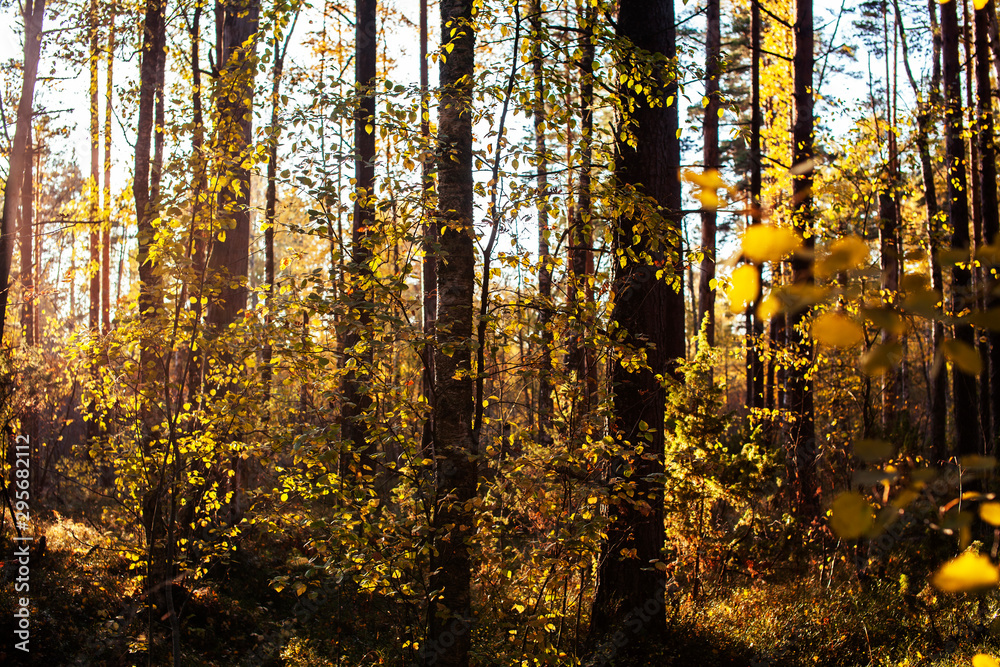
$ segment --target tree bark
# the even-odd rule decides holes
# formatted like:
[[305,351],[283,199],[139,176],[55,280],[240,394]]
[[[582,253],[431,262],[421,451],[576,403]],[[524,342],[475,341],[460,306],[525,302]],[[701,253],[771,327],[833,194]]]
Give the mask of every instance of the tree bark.
[[100,42],[98,8],[97,0],[91,0],[89,14],[90,48],[89,57],[90,89],[90,146],[91,150],[90,177],[88,185],[89,237],[90,261],[88,267],[90,305],[88,313],[88,321],[90,333],[99,332],[100,322],[101,292],[101,278],[100,273],[101,259],[100,242],[101,238],[100,191],[100,115],[99,78]]
[[541,367],[539,377],[538,408],[538,426],[540,442],[551,445],[552,439],[552,414],[554,407],[552,396],[552,350],[553,334],[551,330],[552,313],[552,280],[549,241],[548,161],[546,139],[546,94],[544,72],[544,58],[542,50],[541,0],[532,0],[530,11],[533,89],[534,94],[532,108],[537,166],[536,186],[537,190],[538,254],[539,326],[541,337]]
[[[760,6],[760,0],[751,0],[751,122],[750,145],[750,199],[751,225],[760,224],[762,220],[761,197],[762,186],[761,171],[761,130],[763,124],[760,93],[761,34],[762,30]],[[764,335],[764,323],[756,314],[762,295],[762,288],[758,288],[752,307],[748,309],[747,344],[747,397],[746,404],[748,408],[769,408],[765,400],[765,376],[761,351]],[[762,267],[758,265],[758,281],[762,286]],[[773,371],[773,358],[770,366]]]
[[586,344],[594,296],[591,280],[593,272],[592,176],[593,146],[593,74],[595,47],[593,42],[594,10],[590,2],[585,2],[580,19],[580,33],[579,42],[581,151],[579,175],[577,187],[577,203],[570,233],[569,255],[570,281],[568,288],[568,299],[579,330],[573,335],[568,357],[568,367],[576,376],[583,389],[578,405],[578,416],[588,419],[597,391],[597,376],[593,351]]
[[[813,133],[814,129],[813,104],[814,29],[812,0],[796,0],[795,51],[793,62],[794,87],[793,162],[797,172],[793,179],[793,223],[797,232],[804,237],[808,256],[797,255],[791,260],[792,284],[804,287],[814,283],[811,254],[814,244],[811,188],[813,184]],[[788,372],[788,400],[792,421],[789,432],[796,472],[795,488],[797,513],[805,517],[813,516],[818,510],[818,495],[815,472],[817,450],[815,436],[813,394],[807,375],[812,365],[813,348],[811,340],[801,326],[806,315],[805,308],[789,313],[787,329],[795,360]]]
[[33,170],[33,147],[31,139],[31,126],[29,122],[25,153],[21,196],[20,229],[20,277],[22,292],[22,308],[21,317],[22,335],[26,346],[30,348],[35,345],[35,298],[33,245],[34,241],[33,226],[34,177]]
[[[885,170],[885,181],[879,193],[881,289],[888,306],[895,304],[899,288],[900,270],[900,254],[897,192],[899,185],[899,170],[896,137],[894,127],[892,91],[896,90],[891,79],[889,64],[888,6],[883,2],[884,45],[886,56],[886,141],[888,158]],[[882,377],[882,426],[884,432],[889,433],[895,424],[900,406],[900,372],[893,368]],[[881,337],[882,344],[889,345],[898,343],[898,334],[883,330]]]
[[[705,95],[708,101],[704,114],[704,145],[703,154],[704,170],[720,171],[719,147],[719,113],[721,106],[719,91],[719,80],[722,74],[720,56],[720,0],[707,0],[706,54]],[[715,262],[717,217],[716,207],[704,208],[701,214],[701,244],[704,255],[700,265],[698,291],[699,295],[697,327],[705,326],[706,340],[710,347],[715,345],[715,301],[716,291],[712,285],[716,274]]]
[[[998,208],[997,174],[990,69],[989,24],[991,10],[996,7],[991,0],[987,6],[975,11],[976,63],[978,132],[979,152],[981,161],[979,186],[981,191],[983,242],[992,245],[997,244],[1000,231],[1000,212]],[[987,335],[989,350],[989,400],[987,406],[992,417],[990,430],[986,431],[986,452],[992,452],[1000,435],[1000,333],[990,330]],[[999,300],[993,295],[996,281],[989,278],[991,271],[984,269],[986,302],[988,308],[996,308]],[[979,391],[986,391],[984,382]]]
[[472,98],[475,40],[471,0],[441,0],[441,40],[438,148],[438,209],[436,223],[440,230],[438,257],[444,259],[437,266],[437,301],[433,441],[436,466],[430,589],[436,592],[428,607],[428,642],[422,649],[424,665],[468,667],[471,627],[469,540],[473,532],[470,500],[476,496],[477,474],[473,448],[473,384],[471,359],[473,339],[473,297],[475,285],[472,154]]
[[[957,17],[956,0],[941,5],[941,22],[945,113],[946,117],[946,160],[948,171],[948,194],[950,201],[950,221],[952,228],[951,249],[968,253],[970,249],[969,218],[961,92],[959,47],[960,35]],[[978,419],[976,378],[963,372],[953,365],[952,370],[954,417],[957,435],[955,455],[975,454],[978,449]],[[971,298],[971,274],[967,265],[957,264],[952,269],[951,310],[956,314],[968,306]],[[953,326],[954,338],[974,348],[974,333],[971,325],[959,322]]]
[[[429,90],[427,57],[428,23],[427,0],[420,0],[420,61],[421,117],[420,129],[422,142],[421,165],[421,214],[423,218],[423,255],[422,274],[423,328],[424,338],[422,392],[429,405],[434,405],[434,342],[437,304],[437,267],[436,250],[438,230],[434,220],[432,199],[434,186],[432,140],[430,126]],[[434,416],[431,410],[424,424],[421,448],[426,458],[432,452],[433,424]]]
[[[628,198],[633,189],[652,200],[649,206],[641,204],[615,222],[613,241],[615,253],[614,300],[610,326],[621,350],[646,352],[646,368],[630,371],[617,354],[609,361],[614,410],[611,433],[623,450],[623,457],[610,463],[607,539],[602,548],[591,626],[591,638],[602,637],[620,626],[627,611],[651,601],[656,604],[644,631],[654,638],[665,631],[664,572],[649,565],[662,559],[665,536],[663,521],[663,489],[665,394],[659,376],[676,376],[676,359],[685,355],[681,196],[679,174],[680,152],[677,91],[675,14],[672,0],[621,0],[617,30],[627,60],[619,65],[624,73],[648,63],[651,58],[667,58],[666,70],[659,66],[648,91],[637,93],[622,83],[619,93],[633,111],[630,118],[634,142],[618,140],[615,176],[621,193]],[[651,98],[663,102],[653,107]],[[626,478],[626,465],[632,473]]]
[[[928,97],[924,97],[911,68],[906,34],[898,0],[893,0],[900,33],[904,67],[910,84],[918,103],[916,143],[920,159],[926,211],[928,247],[930,251],[931,288],[939,293],[943,290],[942,272],[938,256],[941,247],[938,215],[939,211],[930,142],[934,113],[940,102],[940,32],[937,26],[937,0],[929,0],[928,7],[931,18],[933,51],[932,75]],[[929,388],[930,442],[935,461],[941,462],[947,458],[946,439],[947,411],[947,374],[942,370],[932,375]],[[936,318],[932,325],[932,347],[937,351],[944,339],[944,324]]]
[[372,405],[372,398],[367,386],[369,370],[373,362],[371,341],[364,340],[372,324],[371,290],[372,274],[369,264],[373,255],[372,243],[375,220],[375,186],[374,165],[376,154],[375,86],[377,57],[377,0],[356,0],[356,32],[355,53],[357,106],[354,119],[355,161],[355,198],[353,216],[351,258],[350,269],[352,286],[347,298],[351,322],[345,338],[345,355],[348,359],[348,369],[344,381],[344,401],[342,405],[343,433],[353,452],[361,457],[361,468],[354,471],[359,474],[375,475],[374,449],[366,443],[367,426],[362,421]]
[[115,31],[115,7],[112,2],[109,6],[109,27],[106,69],[105,117],[104,132],[104,165],[103,208],[101,227],[102,236],[101,241],[101,332],[107,334],[110,330],[110,257],[111,239],[113,227],[112,216],[111,182],[112,162],[111,158],[112,144],[113,88],[114,55],[116,42]]
[[133,192],[137,217],[137,259],[139,278],[138,310],[141,327],[140,354],[140,384],[148,387],[153,385],[159,375],[158,356],[153,340],[153,330],[162,301],[158,269],[150,255],[155,233],[152,223],[156,216],[157,201],[151,197],[151,143],[158,83],[159,61],[164,58],[165,40],[165,0],[147,0],[140,71],[140,84]]
[[217,5],[222,39],[219,46],[220,90],[227,91],[217,97],[218,118],[217,139],[221,152],[220,165],[229,184],[220,188],[217,200],[219,229],[212,242],[208,265],[209,276],[219,284],[208,301],[206,324],[216,335],[236,320],[238,313],[246,308],[250,222],[249,200],[250,192],[249,147],[252,140],[252,119],[256,41],[247,42],[257,31],[260,6],[258,0],[227,0]]

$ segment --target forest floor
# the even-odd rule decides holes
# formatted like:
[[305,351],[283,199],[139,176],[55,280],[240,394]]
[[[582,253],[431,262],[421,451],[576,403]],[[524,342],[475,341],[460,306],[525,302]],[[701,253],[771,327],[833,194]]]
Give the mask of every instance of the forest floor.
[[[916,552],[891,560],[881,571],[862,574],[845,565],[825,575],[793,562],[747,578],[746,573],[704,585],[697,600],[685,595],[669,611],[673,618],[666,641],[641,648],[641,657],[627,659],[628,650],[582,655],[582,662],[554,657],[544,664],[776,667],[780,666],[968,666],[976,653],[1000,654],[1000,595],[945,596],[916,581],[932,567]],[[183,665],[340,665],[353,667],[415,663],[397,652],[410,631],[398,600],[380,599],[341,587],[304,608],[292,587],[277,592],[270,582],[295,567],[282,545],[262,543],[253,553],[240,553],[227,564],[212,568],[195,585],[177,584],[176,597],[180,606]],[[107,532],[83,518],[50,512],[42,524],[47,543],[44,553],[34,553],[31,568],[31,654],[25,657],[13,648],[13,632],[5,632],[0,643],[0,664],[75,665],[169,665],[170,628],[160,600],[148,613],[127,559],[115,550]],[[519,665],[518,642],[473,636],[473,665]],[[0,613],[10,620],[14,604],[11,567],[8,560],[0,595]],[[156,638],[151,658],[147,653],[149,632]],[[491,646],[488,654],[476,652],[476,644]]]

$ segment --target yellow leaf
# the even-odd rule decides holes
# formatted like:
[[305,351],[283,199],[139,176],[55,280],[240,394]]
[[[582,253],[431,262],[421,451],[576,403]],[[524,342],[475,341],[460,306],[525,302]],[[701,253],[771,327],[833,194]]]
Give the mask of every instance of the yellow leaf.
[[868,244],[858,236],[851,235],[835,240],[827,250],[827,254],[816,262],[815,273],[819,278],[826,278],[842,271],[857,269],[867,262],[870,252]]
[[751,261],[758,263],[773,261],[779,261],[801,247],[801,239],[795,232],[787,228],[774,227],[770,225],[759,224],[750,226],[745,230],[742,246],[743,254]]
[[932,577],[932,583],[935,587],[944,592],[959,592],[994,586],[1000,581],[1000,571],[987,556],[967,552],[946,562]]
[[883,375],[898,366],[902,358],[902,346],[898,343],[891,343],[887,344],[879,344],[875,345],[862,355],[860,361],[862,371],[868,375]]
[[720,200],[715,192],[710,189],[704,189],[696,193],[695,196],[701,203],[703,208],[707,210],[714,210],[718,208]]
[[778,298],[774,294],[770,294],[763,299],[757,309],[756,316],[762,320],[769,320],[773,317],[781,312],[781,304]]
[[811,336],[819,343],[834,347],[851,347],[862,341],[864,336],[862,327],[852,319],[841,313],[835,312],[826,312],[816,318],[811,327]]
[[743,313],[746,309],[747,305],[755,300],[759,292],[760,285],[757,267],[745,264],[734,270],[731,280],[731,285],[726,291],[726,295],[730,303],[730,308],[733,313],[738,314]]
[[867,439],[855,441],[853,446],[855,454],[864,461],[869,463],[883,459],[889,458],[893,453],[895,449],[893,444],[885,440]]
[[984,521],[994,526],[1000,526],[1000,503],[994,502],[987,502],[980,504],[979,508],[980,518]]
[[958,369],[967,374],[977,376],[982,372],[982,361],[978,351],[970,345],[962,341],[955,339],[948,339],[941,344],[941,351],[945,358],[952,362]]
[[305,584],[301,583],[297,583],[295,586],[295,592],[297,596],[301,596],[305,592],[307,588]]
[[967,455],[960,458],[959,462],[962,468],[969,470],[989,471],[994,469],[997,464],[997,460],[994,456]]
[[831,527],[839,537],[846,539],[853,539],[863,536],[871,527],[874,519],[872,507],[866,499],[856,492],[844,492],[837,496],[832,505]]
[[[980,653],[974,656],[972,660],[973,667],[1000,667],[1000,663],[996,659],[989,655]],[[976,8],[981,10],[980,2],[979,0],[975,0]],[[986,3],[982,3],[984,7]]]
[[[976,10],[982,10],[988,4],[989,0],[973,0],[973,4]],[[991,664],[996,665],[996,661]]]
[[712,169],[708,169],[700,173],[690,170],[685,170],[684,175],[685,180],[701,188],[708,189],[715,189],[726,188],[727,185],[720,175],[718,170]]

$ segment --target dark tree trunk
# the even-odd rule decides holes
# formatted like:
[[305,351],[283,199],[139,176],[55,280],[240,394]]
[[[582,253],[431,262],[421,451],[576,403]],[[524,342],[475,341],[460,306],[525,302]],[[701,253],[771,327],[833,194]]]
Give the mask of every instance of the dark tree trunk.
[[[420,127],[422,144],[421,163],[421,214],[423,218],[423,263],[422,268],[423,330],[424,336],[422,392],[429,405],[434,405],[434,352],[435,322],[437,307],[437,262],[436,257],[437,227],[433,218],[432,198],[434,185],[433,168],[433,148],[431,142],[427,53],[428,23],[427,0],[420,0],[420,75],[421,97],[421,122]],[[422,450],[425,457],[432,453],[433,421],[433,410],[424,423],[422,443]]]
[[[796,0],[795,53],[793,62],[794,84],[793,164],[798,168],[793,181],[793,223],[796,230],[806,238],[805,245],[808,252],[812,250],[815,241],[812,235],[813,217],[811,192],[813,181],[813,95],[814,37],[812,0]],[[790,312],[787,330],[794,356],[794,364],[788,370],[788,400],[792,421],[789,431],[796,471],[795,489],[797,510],[801,516],[813,516],[818,509],[818,494],[815,471],[817,451],[814,424],[813,391],[806,377],[812,363],[813,349],[811,340],[801,327],[807,311]],[[812,259],[805,256],[796,256],[791,260],[792,284],[804,287],[814,282]]]
[[[707,0],[706,61],[705,95],[708,101],[704,114],[704,138],[703,161],[705,170],[719,170],[719,111],[721,107],[719,92],[719,80],[722,75],[720,57],[720,0]],[[715,267],[717,212],[715,207],[707,207],[702,213],[701,243],[704,254],[700,267],[698,292],[699,296],[697,326],[705,326],[706,340],[709,346],[715,346],[715,290],[712,286],[716,271]]]
[[[621,192],[627,197],[632,187],[651,199],[656,209],[638,204],[631,215],[616,220],[612,243],[625,261],[615,263],[612,329],[624,347],[645,351],[648,367],[630,372],[614,358],[609,361],[614,411],[611,431],[629,461],[615,460],[610,466],[607,541],[603,543],[592,615],[591,637],[605,636],[623,623],[625,614],[637,606],[651,613],[643,631],[654,638],[665,630],[664,573],[650,564],[662,560],[664,543],[662,470],[664,453],[665,392],[657,377],[676,374],[675,360],[685,355],[680,181],[679,176],[680,148],[678,136],[677,74],[672,68],[660,69],[648,83],[653,87],[649,97],[674,103],[651,106],[646,95],[622,86],[619,93],[634,109],[631,118],[635,142],[618,141],[615,174]],[[621,0],[617,30],[620,39],[625,40],[626,62],[618,64],[626,71],[651,57],[674,59],[677,51],[673,0]],[[631,466],[632,474],[626,479],[624,465]],[[662,269],[666,275],[661,280],[655,273]]]
[[[196,4],[191,26],[192,100],[192,155],[193,189],[191,199],[191,225],[188,251],[192,262],[192,277],[187,288],[193,300],[193,329],[197,330],[201,323],[203,310],[201,301],[205,278],[207,243],[204,217],[207,184],[206,159],[204,152],[204,141],[205,135],[200,63],[200,22],[202,11],[202,4]],[[202,379],[202,356],[200,350],[191,349],[187,373],[188,395],[193,403],[200,392]]]
[[220,167],[231,184],[219,189],[217,202],[219,230],[213,233],[208,265],[209,277],[219,286],[208,302],[205,322],[214,335],[223,332],[247,306],[248,253],[250,234],[250,177],[248,148],[252,140],[252,118],[256,43],[249,40],[257,31],[260,6],[258,0],[228,0],[217,5],[217,30],[222,33],[219,46],[220,90],[227,91],[217,97],[218,122],[216,139],[221,153]]
[[[950,202],[950,220],[952,228],[951,248],[966,253],[970,251],[969,218],[961,92],[961,64],[959,54],[960,33],[958,24],[956,2],[949,2],[941,6],[941,27],[946,120],[946,161],[948,169],[948,194]],[[961,455],[977,453],[978,448],[978,415],[976,378],[963,372],[953,365],[952,378],[954,397],[954,418],[957,435],[955,454]],[[969,305],[971,297],[971,273],[966,265],[956,264],[952,269],[952,312],[957,313]],[[954,337],[970,346],[975,346],[973,326],[958,322],[954,327]]]
[[372,405],[371,395],[367,387],[369,370],[373,362],[372,345],[361,345],[372,323],[371,294],[371,269],[373,227],[375,223],[375,187],[374,166],[376,151],[375,85],[377,58],[377,0],[356,0],[355,64],[358,101],[354,120],[356,197],[354,204],[350,271],[353,284],[346,303],[357,315],[357,321],[352,321],[345,337],[345,356],[353,362],[345,375],[342,414],[344,439],[361,458],[361,467],[354,472],[375,476],[373,452],[366,442],[367,427],[362,421]]
[[34,303],[35,303],[33,247],[34,240],[33,227],[34,176],[33,171],[33,146],[31,140],[31,126],[29,122],[24,158],[23,181],[21,194],[20,231],[20,278],[22,290],[22,300],[21,323],[25,345],[32,348],[35,344],[35,328],[34,324],[35,314]]
[[[991,0],[987,6],[975,12],[977,104],[979,152],[981,161],[979,186],[981,191],[983,240],[986,244],[997,244],[1000,228],[1000,212],[998,208],[997,175],[990,70],[989,26],[990,12],[995,6]],[[993,452],[1000,432],[1000,333],[992,330],[986,334],[990,351],[989,358],[989,400],[987,406],[992,417],[990,430],[985,432],[986,452]],[[996,281],[989,279],[989,270],[984,270],[986,281],[986,295],[992,295]],[[994,296],[987,296],[986,307],[997,307],[998,301]],[[981,391],[985,391],[985,383],[981,383]]]
[[[929,0],[928,5],[932,28],[933,57],[932,74],[929,96],[925,99],[910,66],[907,39],[898,0],[894,0],[895,10],[900,33],[904,67],[909,81],[918,102],[916,143],[920,159],[927,220],[927,235],[931,268],[931,287],[939,293],[943,290],[942,274],[938,254],[941,248],[938,214],[939,210],[930,144],[931,131],[935,110],[940,102],[940,32],[937,25],[937,0]],[[948,454],[946,449],[947,401],[947,375],[943,369],[932,375],[929,388],[930,442],[935,461],[944,461]],[[936,351],[944,340],[944,324],[936,318],[932,325],[932,346]]]
[[98,7],[96,0],[91,0],[89,15],[90,44],[89,48],[90,98],[90,146],[91,150],[90,177],[88,188],[89,236],[89,263],[88,268],[90,304],[88,314],[89,329],[91,333],[99,332],[100,322],[101,292],[100,259],[101,222],[100,207],[100,117],[99,78],[100,46]]
[[113,224],[112,218],[111,182],[112,162],[111,158],[112,142],[113,89],[113,69],[116,40],[115,33],[115,7],[112,3],[109,7],[110,12],[106,72],[105,114],[104,135],[104,173],[101,251],[101,331],[106,334],[110,331],[110,314],[111,310],[110,295],[110,253]]
[[552,278],[550,265],[548,199],[548,165],[545,126],[546,116],[545,102],[546,93],[543,69],[541,5],[539,0],[533,0],[530,11],[533,87],[534,94],[532,107],[537,168],[537,195],[540,201],[537,206],[539,271],[538,276],[539,304],[539,326],[541,337],[541,365],[538,398],[538,428],[540,441],[547,444],[552,442],[552,418],[553,406],[551,377],[552,371],[552,357],[551,346],[554,338],[550,327],[552,319]]
[[436,223],[441,231],[438,256],[446,259],[437,265],[437,314],[435,367],[433,443],[436,462],[436,495],[433,524],[430,589],[438,592],[428,606],[428,640],[424,649],[424,664],[465,667],[469,664],[471,611],[470,590],[471,565],[468,545],[474,522],[468,502],[476,495],[477,475],[472,431],[473,407],[472,348],[473,340],[473,297],[475,285],[475,264],[473,235],[472,108],[475,38],[471,0],[441,0],[441,44],[453,46],[440,60],[440,83],[438,153],[438,209]]
[[594,269],[593,260],[592,181],[591,175],[593,158],[593,74],[595,47],[593,41],[594,11],[590,3],[585,3],[583,15],[579,17],[580,118],[581,134],[580,166],[577,188],[577,203],[570,233],[569,260],[571,277],[568,289],[568,299],[579,330],[573,335],[568,357],[568,368],[575,373],[582,390],[578,404],[579,425],[588,418],[597,392],[597,377],[593,350],[586,344],[594,296],[591,278]]
[[[277,219],[277,184],[278,142],[281,134],[280,115],[281,100],[280,89],[285,57],[290,39],[297,20],[297,12],[282,44],[276,38],[273,43],[274,56],[271,97],[272,110],[268,140],[268,153],[267,180],[265,200],[265,279],[267,286],[265,301],[267,308],[266,322],[269,328],[273,320],[273,302],[275,290],[275,253],[274,244]],[[272,366],[273,348],[268,333],[262,352],[262,381],[267,401],[270,402],[273,371]]]
[[[750,197],[751,225],[760,224],[762,218],[761,203],[762,182],[761,177],[761,145],[762,113],[760,95],[761,30],[761,16],[759,0],[751,0],[751,122],[750,145]],[[764,322],[755,314],[763,293],[760,288],[752,306],[748,309],[747,344],[747,396],[746,403],[748,408],[761,408],[770,407],[765,403],[763,358],[761,352],[764,334]],[[758,267],[758,280],[762,284],[762,267]]]
[[[886,136],[888,159],[885,171],[885,181],[879,193],[881,285],[882,292],[889,305],[895,303],[899,287],[900,269],[900,253],[897,192],[899,185],[899,170],[894,122],[892,92],[896,89],[890,75],[889,58],[888,7],[883,1],[884,48],[886,55]],[[884,432],[889,432],[896,422],[900,398],[900,372],[894,368],[883,375],[882,410],[882,424]],[[883,330],[880,341],[886,345],[897,343],[899,336],[893,332]]]
[[137,219],[137,259],[140,285],[138,300],[139,319],[142,326],[140,345],[140,384],[151,388],[159,374],[159,361],[152,335],[161,301],[159,271],[150,255],[155,233],[152,223],[157,216],[155,199],[151,198],[151,151],[155,103],[157,96],[159,61],[164,58],[165,40],[165,0],[147,0],[140,71],[138,118],[133,189]]

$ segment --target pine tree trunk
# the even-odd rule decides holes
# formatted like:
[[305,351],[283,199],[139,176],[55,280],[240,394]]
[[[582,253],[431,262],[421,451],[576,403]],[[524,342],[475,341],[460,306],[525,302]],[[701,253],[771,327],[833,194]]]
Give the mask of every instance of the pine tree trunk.
[[[751,225],[760,224],[762,219],[761,200],[762,183],[761,176],[761,143],[762,113],[760,96],[761,22],[760,0],[751,0],[751,123],[750,146],[750,197]],[[759,288],[752,307],[748,309],[747,344],[747,393],[746,404],[748,408],[763,408],[770,407],[765,400],[765,377],[761,352],[764,336],[764,323],[756,314],[762,295],[762,288]],[[758,266],[758,281],[762,285],[762,267]],[[772,377],[774,364],[772,359],[770,366]]]
[[112,220],[111,182],[112,162],[111,158],[112,144],[113,88],[113,69],[116,40],[115,33],[115,7],[113,3],[109,7],[110,15],[109,19],[106,73],[104,142],[104,173],[101,251],[101,332],[107,334],[110,330],[110,314],[111,310],[110,293],[110,254],[113,225]]
[[[814,37],[812,0],[797,0],[795,28],[794,83],[793,163],[797,172],[793,182],[793,223],[796,229],[805,239],[806,250],[811,251],[815,242],[812,235],[813,217],[811,190],[813,182],[813,95]],[[810,337],[800,327],[806,315],[805,309],[789,313],[787,329],[794,356],[794,363],[788,370],[788,399],[792,422],[790,426],[790,445],[794,454],[796,473],[795,487],[797,511],[802,516],[813,516],[818,509],[818,493],[815,472],[817,450],[814,423],[813,391],[806,377],[812,365],[813,348]],[[811,257],[795,256],[791,262],[793,285],[804,287],[814,283]]]
[[99,82],[100,38],[98,26],[98,9],[97,0],[91,0],[89,14],[90,48],[89,57],[90,89],[90,146],[91,150],[90,179],[88,183],[89,239],[90,262],[88,268],[90,304],[88,314],[89,329],[91,333],[99,332],[100,320],[101,292],[100,261],[101,220],[100,209],[100,113]]
[[[959,46],[960,37],[955,0],[941,5],[941,28],[946,120],[946,162],[948,170],[948,194],[950,201],[950,220],[952,228],[951,248],[966,253],[970,252],[969,217],[961,94]],[[978,453],[978,414],[976,378],[963,372],[953,365],[952,372],[954,415],[957,437],[954,453],[960,455]],[[968,306],[971,298],[971,273],[966,265],[956,264],[952,269],[952,290],[951,309],[956,314]],[[954,338],[970,346],[975,346],[973,326],[957,322],[954,326]]]
[[473,297],[475,286],[472,155],[472,91],[474,75],[475,36],[471,0],[441,0],[441,44],[453,47],[442,51],[439,70],[440,88],[438,135],[438,197],[439,257],[445,259],[437,267],[437,301],[433,440],[436,459],[436,495],[433,524],[430,589],[437,592],[428,607],[428,639],[422,650],[424,664],[451,667],[468,667],[472,616],[470,590],[471,567],[468,540],[472,537],[473,519],[468,503],[476,494],[477,474],[473,448],[473,384],[471,359],[473,339]]
[[152,223],[157,216],[155,209],[156,201],[151,198],[150,176],[151,172],[151,143],[159,66],[159,60],[164,59],[166,0],[147,0],[140,71],[138,118],[133,189],[137,219],[137,260],[140,284],[138,302],[139,317],[142,328],[140,344],[140,385],[151,388],[159,374],[157,352],[154,345],[152,332],[157,316],[156,312],[162,302],[158,270],[150,256],[155,234]]
[[[434,405],[434,352],[435,322],[437,307],[437,271],[436,248],[438,230],[434,220],[432,199],[434,186],[432,140],[429,121],[430,117],[427,53],[428,25],[428,15],[427,0],[420,0],[420,61],[421,117],[420,129],[422,142],[421,165],[421,214],[423,218],[423,259],[422,272],[423,330],[424,336],[422,393],[429,405]],[[433,410],[424,423],[421,448],[425,457],[429,457],[432,451],[433,425]]]
[[[884,48],[886,55],[886,138],[888,158],[885,171],[885,181],[879,193],[881,289],[888,306],[894,305],[899,288],[900,268],[900,255],[897,192],[899,185],[899,172],[896,137],[894,130],[892,93],[895,89],[890,77],[889,59],[888,8],[883,1]],[[893,368],[882,377],[882,426],[884,432],[889,433],[896,422],[900,398],[900,372]],[[880,338],[883,345],[898,344],[899,336],[893,332],[883,330]]]
[[375,85],[377,57],[377,0],[356,0],[356,50],[355,57],[358,103],[354,120],[356,198],[354,204],[350,271],[352,286],[347,299],[352,321],[345,337],[344,351],[350,365],[344,380],[344,400],[342,404],[343,433],[346,441],[361,458],[360,468],[351,465],[357,474],[375,475],[373,451],[366,442],[367,427],[362,421],[373,404],[368,387],[368,371],[373,363],[372,345],[363,343],[372,322],[371,295],[371,269],[373,226],[375,222],[375,187],[374,166],[376,151]]
[[568,289],[568,298],[578,329],[573,338],[568,357],[568,369],[575,372],[582,389],[577,411],[581,421],[588,419],[597,391],[597,376],[593,351],[586,344],[594,295],[591,280],[593,272],[592,178],[593,146],[593,73],[595,50],[593,39],[594,10],[589,1],[581,11],[579,44],[581,150],[579,176],[577,186],[577,203],[570,233],[569,260],[571,277]]
[[[651,107],[645,92],[638,94],[622,84],[619,93],[634,110],[630,119],[635,142],[618,141],[615,174],[626,195],[633,186],[656,203],[657,212],[638,205],[630,216],[614,220],[615,276],[611,330],[626,349],[645,350],[648,368],[630,371],[615,358],[609,360],[614,413],[610,432],[622,448],[633,473],[626,479],[623,459],[610,462],[607,539],[602,548],[591,625],[591,638],[601,638],[621,626],[628,611],[637,606],[649,612],[644,634],[653,638],[665,631],[664,573],[649,564],[662,560],[664,543],[662,470],[664,453],[665,392],[657,377],[676,374],[675,360],[685,355],[680,179],[679,175],[680,149],[678,134],[677,74],[672,68],[655,73],[649,95],[665,103]],[[673,0],[621,0],[617,28],[619,38],[632,43],[623,48],[628,60],[618,65],[626,72],[651,55],[671,60],[677,55]],[[655,275],[659,269],[666,274],[662,280]]]
[[[979,187],[981,191],[983,241],[991,245],[997,244],[1000,231],[1000,213],[998,209],[997,174],[990,69],[989,25],[990,12],[995,6],[991,0],[986,7],[975,11],[977,105],[979,150],[981,162]],[[990,331],[985,334],[989,342],[989,387],[987,408],[991,414],[991,430],[986,431],[986,452],[991,453],[995,450],[997,439],[1000,434],[1000,332]],[[993,294],[997,282],[989,278],[989,270],[983,270],[986,278],[985,292],[988,296],[985,305],[990,308],[997,307],[998,301]],[[984,382],[979,391],[986,391]]]
[[33,245],[34,241],[33,226],[34,177],[33,170],[33,145],[31,139],[31,126],[29,122],[28,133],[25,147],[20,220],[20,275],[22,294],[21,325],[25,344],[28,348],[35,346],[35,290],[33,278],[34,270]]
[[[719,112],[722,108],[719,93],[719,80],[722,74],[720,59],[720,0],[707,0],[706,61],[705,96],[708,100],[704,113],[704,138],[703,161],[705,170],[719,170]],[[698,292],[699,296],[696,327],[705,326],[706,340],[709,346],[715,346],[715,303],[716,291],[712,285],[716,275],[715,267],[717,212],[715,207],[707,207],[701,214],[701,243],[704,254],[700,267]]]

